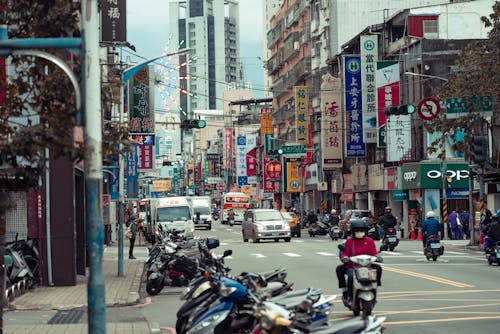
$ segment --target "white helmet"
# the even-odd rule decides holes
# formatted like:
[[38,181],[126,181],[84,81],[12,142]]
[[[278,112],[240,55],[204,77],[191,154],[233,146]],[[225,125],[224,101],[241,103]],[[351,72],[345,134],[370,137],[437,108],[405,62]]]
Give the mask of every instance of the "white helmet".
[[337,213],[335,209],[332,209],[330,213],[331,214],[336,214]]
[[432,211],[428,211],[426,214],[426,218],[429,218],[434,217],[435,219],[436,215],[435,212],[431,210]]

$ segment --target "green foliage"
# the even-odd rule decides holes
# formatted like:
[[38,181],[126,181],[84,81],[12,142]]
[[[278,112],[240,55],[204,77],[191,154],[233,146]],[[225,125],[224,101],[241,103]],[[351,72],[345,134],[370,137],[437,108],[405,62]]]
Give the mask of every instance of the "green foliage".
[[[487,39],[478,41],[467,46],[455,64],[458,70],[452,73],[448,82],[438,94],[438,98],[443,101],[448,97],[456,97],[469,98],[479,96],[492,96],[494,106],[492,124],[498,116],[498,106],[500,99],[500,24],[499,16],[500,12],[500,1],[497,1],[493,7],[493,13],[486,17],[481,17],[481,22],[487,27],[492,27]],[[458,143],[454,148],[466,154],[466,158],[470,156],[470,150],[472,134],[480,130],[484,130],[492,125],[486,123],[480,113],[469,112],[465,117],[454,119],[445,119],[443,114],[431,122],[427,122],[425,126],[429,132],[438,131],[444,133],[453,134],[458,127],[466,129],[465,143]],[[431,143],[432,147],[441,147],[441,143]]]

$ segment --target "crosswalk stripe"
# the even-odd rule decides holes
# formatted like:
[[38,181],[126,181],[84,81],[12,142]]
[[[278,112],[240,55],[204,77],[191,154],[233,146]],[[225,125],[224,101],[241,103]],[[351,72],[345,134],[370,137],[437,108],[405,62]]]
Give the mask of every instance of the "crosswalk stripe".
[[468,253],[460,252],[448,251],[445,253],[452,254],[461,255],[465,255]]
[[381,253],[392,255],[402,255],[402,253],[389,251],[384,251]]
[[334,254],[326,252],[316,252],[316,254],[324,256],[335,256],[338,254]]
[[258,258],[265,258],[268,257],[264,255],[259,253],[252,253],[249,255],[252,255]]
[[301,255],[294,253],[281,253],[284,255],[291,257],[301,257]]
[[410,252],[422,255],[423,253],[423,251],[412,251]]

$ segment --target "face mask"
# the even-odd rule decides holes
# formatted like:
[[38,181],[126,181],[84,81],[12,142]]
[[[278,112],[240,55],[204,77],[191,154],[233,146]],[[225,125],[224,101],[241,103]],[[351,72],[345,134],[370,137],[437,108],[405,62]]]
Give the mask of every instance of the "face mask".
[[364,237],[365,236],[365,232],[361,231],[357,231],[354,233],[356,238],[360,238],[359,239]]

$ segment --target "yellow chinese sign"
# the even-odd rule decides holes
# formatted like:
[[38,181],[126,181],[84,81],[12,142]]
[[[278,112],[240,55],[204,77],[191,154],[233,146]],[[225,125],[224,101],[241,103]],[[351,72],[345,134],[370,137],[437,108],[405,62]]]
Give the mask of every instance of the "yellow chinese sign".
[[295,104],[296,122],[296,141],[300,144],[308,144],[309,133],[309,129],[308,100],[308,95],[307,86],[295,86],[294,89]]
[[152,191],[155,192],[167,192],[172,190],[172,180],[168,179],[169,180],[154,180],[153,182],[153,186]]
[[299,164],[300,163],[293,161],[291,162],[287,161],[286,164],[286,177],[285,188],[286,186],[285,192],[300,192],[301,190],[301,181],[299,171],[300,173]]
[[261,116],[261,134],[263,135],[267,134],[271,134],[273,133],[272,122],[272,108],[261,108],[260,114]]

